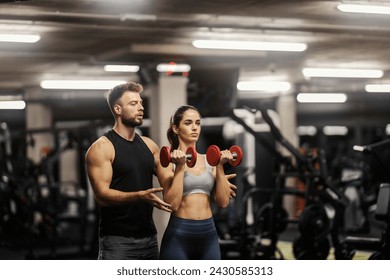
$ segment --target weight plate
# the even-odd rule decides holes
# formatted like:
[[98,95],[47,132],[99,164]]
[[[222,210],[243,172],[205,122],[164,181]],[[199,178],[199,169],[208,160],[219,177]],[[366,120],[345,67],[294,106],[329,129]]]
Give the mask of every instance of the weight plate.
[[190,156],[187,158],[187,162],[186,162],[188,167],[192,167],[195,166],[197,159],[197,153],[194,147],[188,147],[186,151],[186,156]]
[[317,241],[310,240],[306,240],[301,236],[294,240],[293,245],[293,251],[294,257],[298,260],[326,260],[329,254],[330,250],[330,243],[328,239],[329,238],[325,238]]
[[278,209],[274,208],[271,203],[266,203],[260,210],[256,220],[257,222],[257,228],[262,235],[262,236],[266,237],[268,233],[274,232],[281,233],[287,228],[288,222],[288,213],[283,207]]
[[217,145],[212,145],[207,149],[206,156],[207,161],[211,166],[215,166],[219,163],[220,159],[220,150]]
[[229,162],[231,166],[238,166],[242,161],[242,159],[243,155],[242,150],[239,146],[235,145],[230,148],[230,152],[234,155],[234,154],[236,155],[233,160],[230,160]]
[[298,220],[298,228],[302,236],[306,238],[314,240],[323,239],[329,233],[330,229],[330,221],[324,208],[321,205],[314,204],[306,206],[300,216]]
[[160,151],[160,162],[163,167],[167,167],[169,165],[171,157],[170,154],[170,148],[166,146],[163,146]]

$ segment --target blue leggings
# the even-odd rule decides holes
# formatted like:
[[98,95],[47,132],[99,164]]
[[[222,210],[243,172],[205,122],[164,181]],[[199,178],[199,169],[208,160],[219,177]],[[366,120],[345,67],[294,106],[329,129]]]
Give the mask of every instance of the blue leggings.
[[160,259],[165,260],[220,260],[221,256],[218,237],[213,219],[211,218],[204,220],[193,220],[180,218],[173,215],[172,214],[162,240],[160,252]]

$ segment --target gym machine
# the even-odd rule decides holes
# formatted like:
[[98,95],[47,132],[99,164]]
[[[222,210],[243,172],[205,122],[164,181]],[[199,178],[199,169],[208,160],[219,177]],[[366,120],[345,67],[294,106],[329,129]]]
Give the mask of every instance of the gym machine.
[[[326,159],[324,151],[319,150],[317,155],[311,154],[303,155],[284,137],[276,126],[266,110],[262,108],[256,109],[246,107],[244,108],[254,114],[260,112],[263,119],[269,126],[275,140],[288,150],[294,158],[285,158],[271,145],[267,144],[277,156],[278,166],[275,176],[276,180],[275,189],[259,188],[253,188],[244,194],[244,202],[256,193],[272,193],[270,202],[265,204],[256,215],[257,234],[261,237],[267,237],[270,241],[268,245],[264,245],[258,242],[258,237],[250,237],[245,219],[245,213],[241,217],[240,221],[241,231],[240,251],[243,258],[251,258],[255,256],[266,259],[277,259],[280,252],[277,248],[278,237],[285,229],[288,223],[298,223],[299,235],[293,243],[294,256],[298,259],[326,259],[330,251],[330,239],[335,250],[335,259],[348,259],[350,251],[346,251],[339,238],[339,230],[342,225],[345,206],[348,202],[345,198],[331,182],[327,173]],[[294,195],[304,198],[304,209],[298,219],[289,219],[287,214],[282,205],[284,195]],[[286,188],[285,181],[287,177],[295,177],[304,182],[306,189],[302,190],[291,188]],[[231,118],[240,124],[260,142],[264,142],[256,132],[240,118],[235,115],[233,110]],[[331,220],[326,211],[326,207],[333,208],[334,215]]]
[[[36,170],[35,166],[25,159],[18,160],[13,157],[13,144],[11,133],[8,127],[7,123],[1,123],[0,130],[0,246],[7,248],[20,247],[26,246],[30,255],[32,251],[32,241],[36,236],[40,230],[37,225],[34,225],[34,207],[40,198],[39,191],[36,180]],[[19,161],[22,162],[21,166],[16,165]]]
[[[96,214],[94,209],[89,209],[87,203],[88,193],[84,169],[84,160],[85,150],[96,137],[91,130],[91,126],[76,128],[55,129],[51,128],[23,131],[10,132],[3,122],[0,132],[0,203],[0,246],[7,248],[17,248],[25,252],[25,259],[46,259],[83,258],[95,258],[96,252],[91,251],[96,249],[91,245],[98,242],[90,239],[95,235],[97,224],[90,230],[90,223]],[[42,159],[37,163],[31,162],[24,154],[20,155],[14,151],[25,151],[25,145],[34,145],[34,135],[38,133],[51,133],[55,135],[56,144],[54,149],[42,150]],[[80,171],[79,180],[60,180],[60,158],[68,152],[75,156],[75,161],[80,162],[79,168],[74,167],[76,172]],[[13,150],[10,143],[16,143],[18,138],[23,139],[22,147]],[[70,167],[63,165],[65,169]]]
[[[237,250],[241,259],[283,259],[284,257],[277,246],[279,234],[285,230],[289,221],[287,211],[283,208],[281,192],[291,195],[297,195],[304,196],[303,192],[285,187],[284,183],[291,170],[291,162],[289,158],[282,156],[280,152],[276,150],[274,143],[268,137],[268,133],[263,134],[262,128],[256,131],[241,116],[248,114],[240,112],[240,116],[236,116],[235,111],[233,111],[231,116],[238,124],[242,125],[245,131],[254,136],[257,147],[267,153],[267,162],[264,167],[268,169],[267,173],[270,178],[260,183],[266,187],[255,186],[250,178],[252,174],[257,170],[256,177],[258,176],[258,165],[255,167],[248,166],[241,178],[243,184],[239,189],[242,193],[239,205],[237,202],[237,223],[236,227],[232,227],[231,239],[222,241],[223,248],[227,247],[231,251]],[[257,113],[255,112],[247,108],[239,110],[245,111],[248,109],[250,115]],[[277,180],[274,180],[275,174],[278,174]]]
[[[354,254],[355,250],[367,250],[373,252],[368,259],[373,260],[390,260],[390,182],[380,183],[377,193],[376,207],[374,215],[377,221],[385,223],[385,225],[380,237],[376,238],[367,238],[362,237],[348,236],[343,240],[343,246],[353,254]],[[388,167],[382,163],[378,154],[377,153],[383,149],[390,148],[390,139],[368,145],[360,146],[354,145],[353,150],[367,154],[372,154],[377,158],[386,174],[388,174]]]

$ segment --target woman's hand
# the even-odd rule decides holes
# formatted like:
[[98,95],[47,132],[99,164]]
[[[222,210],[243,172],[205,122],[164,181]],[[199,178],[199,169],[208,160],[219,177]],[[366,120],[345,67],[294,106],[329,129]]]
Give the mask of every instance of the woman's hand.
[[173,150],[171,154],[171,162],[175,164],[176,165],[184,165],[186,162],[186,155],[184,151],[180,150]]

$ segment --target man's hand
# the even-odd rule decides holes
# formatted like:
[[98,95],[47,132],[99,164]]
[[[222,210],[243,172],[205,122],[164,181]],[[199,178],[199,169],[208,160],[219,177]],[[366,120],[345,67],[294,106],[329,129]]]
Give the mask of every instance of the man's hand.
[[141,199],[151,204],[155,207],[164,211],[168,212],[172,212],[171,207],[171,205],[165,202],[155,194],[158,192],[160,192],[164,189],[162,188],[152,188],[144,191],[142,191],[140,193]]

